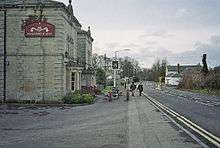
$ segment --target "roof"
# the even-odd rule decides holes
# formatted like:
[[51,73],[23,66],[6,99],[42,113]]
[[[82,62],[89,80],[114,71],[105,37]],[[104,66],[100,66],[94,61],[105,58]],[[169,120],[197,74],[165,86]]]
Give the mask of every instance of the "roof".
[[[53,0],[0,0],[0,7],[13,8],[15,8],[21,6],[27,6],[32,7],[37,5],[38,4],[43,4],[45,8],[46,7],[59,7],[64,8],[64,11],[68,14],[70,14],[70,11],[68,9],[68,5],[67,7],[64,3]],[[79,26],[81,27],[82,26],[74,15],[73,14],[72,18],[75,23]]]
[[1,0],[0,3],[1,4],[14,4],[12,5],[21,4],[32,4],[41,3],[46,4],[44,3],[48,4],[52,4],[56,3],[54,4],[60,3],[61,3],[61,2],[50,0]]
[[166,76],[167,77],[177,77],[177,78],[181,77],[181,75],[177,73],[171,73]]
[[[202,67],[199,63],[198,65],[181,65],[180,68],[180,73],[186,70],[188,70],[201,71]],[[178,66],[168,65],[167,68],[168,71],[176,71],[177,73],[178,69]]]
[[84,34],[89,38],[90,38],[93,43],[94,40],[91,36],[91,35],[90,31],[80,30],[76,33],[79,34],[77,35]]
[[215,68],[214,66],[214,70],[220,70],[220,66],[216,66]]

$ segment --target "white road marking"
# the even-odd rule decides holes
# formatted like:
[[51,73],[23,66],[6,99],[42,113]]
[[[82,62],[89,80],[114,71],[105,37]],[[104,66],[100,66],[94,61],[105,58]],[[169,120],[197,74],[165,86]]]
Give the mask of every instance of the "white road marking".
[[[219,140],[220,142],[220,139],[211,133],[205,130],[197,125],[191,121],[180,115],[174,111],[160,103],[151,97],[146,94],[144,94],[148,99],[152,100],[155,104],[152,103],[153,105],[163,112],[164,112],[160,107],[167,111],[170,114],[174,117],[175,117],[181,122],[193,130],[198,133],[205,138],[218,147],[220,147]],[[190,136],[204,147],[209,147],[205,144],[190,132],[182,127],[182,126],[175,122],[170,116],[165,113],[165,115],[171,119],[174,123],[183,128],[180,128],[187,132]]]

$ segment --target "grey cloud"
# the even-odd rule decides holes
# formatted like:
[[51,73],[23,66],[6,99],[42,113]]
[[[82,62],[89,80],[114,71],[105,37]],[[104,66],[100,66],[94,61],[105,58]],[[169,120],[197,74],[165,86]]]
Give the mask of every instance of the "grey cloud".
[[96,53],[100,53],[102,51],[98,46],[94,46],[93,48],[93,52]]
[[133,53],[129,56],[131,56],[139,61],[143,67],[151,67],[153,63],[154,63],[156,59],[166,59],[166,57],[172,55],[172,52],[167,49],[163,48],[156,48],[156,49],[152,47],[146,47],[144,48],[140,48],[135,51],[137,52],[131,52]]
[[145,44],[150,45],[157,44],[159,42],[155,41],[146,41]]
[[210,67],[220,66],[220,35],[215,35],[210,38],[210,43],[208,44],[200,43],[196,43],[194,47],[194,50],[185,52],[180,54],[176,54],[172,56],[174,57],[168,57],[168,60],[173,64],[179,63],[188,64],[196,64],[201,63],[203,54],[207,54],[207,62]]
[[[180,53],[176,54],[174,53],[170,50],[162,47],[160,48],[156,48],[150,45],[145,47],[146,48],[139,48],[141,47],[137,45],[139,44],[131,43],[133,44],[127,44],[127,47],[123,47],[125,48],[131,47],[133,51],[127,52],[122,52],[118,55],[121,57],[125,56],[129,56],[138,60],[141,64],[142,65],[146,67],[151,67],[155,60],[159,58],[160,59],[167,59],[168,63],[174,65],[178,63],[183,64],[195,64],[202,63],[202,56],[205,52],[207,54],[207,58],[208,66],[213,67],[220,65],[220,35],[214,35],[210,37],[209,43],[204,43],[198,42],[194,45],[193,50]],[[114,50],[122,47],[119,43],[110,43],[109,42],[108,47],[112,47],[110,48],[105,50],[105,53],[107,53],[107,55],[112,56],[114,55]],[[132,48],[131,46],[135,47],[137,48]]]
[[142,38],[155,37],[160,37],[164,38],[167,37],[171,37],[175,35],[168,32],[165,30],[156,30],[158,31],[151,32],[147,32],[144,34],[139,36],[139,38],[144,39]]
[[169,50],[164,48],[155,48],[147,47],[145,48],[140,49],[139,48],[140,52],[139,54],[143,56],[143,58],[147,57],[156,58],[164,58],[172,54],[173,53]]
[[211,40],[211,42],[215,45],[216,44],[220,44],[220,35],[213,35],[210,40]]
[[116,48],[119,46],[121,45],[117,42],[110,42],[112,43],[107,43],[106,46],[108,48],[112,50],[118,49]]
[[128,44],[122,45],[123,48],[133,48],[140,47],[140,45],[133,43]]
[[139,62],[148,67],[149,67],[153,64],[156,59],[167,59],[168,63],[174,65],[178,63],[183,64],[195,64],[202,63],[202,56],[203,54],[207,54],[207,62],[209,67],[213,67],[218,66],[220,65],[220,35],[215,35],[210,38],[210,43],[206,44],[197,42],[192,50],[181,53],[176,54],[169,50],[165,48],[158,48],[154,49],[154,48],[149,46],[144,48],[140,48],[135,52],[133,52],[131,56],[139,60]]
[[188,9],[184,8],[180,8],[178,9],[177,10],[175,16],[178,17],[182,17],[190,15],[190,11]]

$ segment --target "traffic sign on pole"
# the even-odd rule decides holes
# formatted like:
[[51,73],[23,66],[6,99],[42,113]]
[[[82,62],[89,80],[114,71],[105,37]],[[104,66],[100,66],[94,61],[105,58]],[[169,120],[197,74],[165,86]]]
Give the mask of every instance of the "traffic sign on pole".
[[119,67],[118,61],[113,61],[112,64],[112,68],[114,69],[118,69]]

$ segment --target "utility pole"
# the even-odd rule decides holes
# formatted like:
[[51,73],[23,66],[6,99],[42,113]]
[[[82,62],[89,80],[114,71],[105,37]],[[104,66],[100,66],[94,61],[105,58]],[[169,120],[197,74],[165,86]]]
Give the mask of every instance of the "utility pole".
[[[116,75],[117,69],[114,68],[114,85],[113,85],[115,89],[116,85]],[[117,52],[119,51],[115,51],[115,61],[117,61]]]
[[105,53],[104,56],[104,68],[106,72],[107,68],[107,64],[106,66],[107,62],[107,58]]
[[[107,64],[106,66],[107,62],[106,64],[107,58],[105,53],[104,56],[104,65],[105,75],[107,71]],[[104,88],[106,88],[106,78],[105,81]]]
[[6,75],[7,75],[6,71],[7,67],[6,69],[7,63],[7,57],[6,53],[7,55],[6,49],[7,45],[6,47],[7,40],[6,42],[7,38],[7,15],[6,17],[7,13],[7,9],[4,9],[4,71],[3,69],[4,73],[4,85],[3,92],[4,90],[3,95],[4,99],[3,97],[3,102],[6,103],[6,77],[7,79]]

